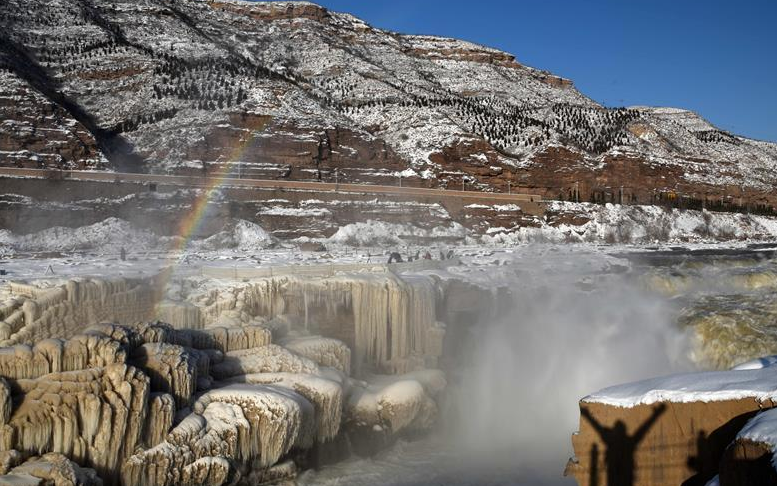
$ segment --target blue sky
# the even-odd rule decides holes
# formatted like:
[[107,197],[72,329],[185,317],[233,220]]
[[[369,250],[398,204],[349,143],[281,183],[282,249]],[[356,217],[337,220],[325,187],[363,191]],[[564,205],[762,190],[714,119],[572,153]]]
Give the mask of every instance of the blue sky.
[[671,106],[692,109],[723,129],[758,139],[777,141],[777,0],[654,0],[648,1],[614,0],[317,0],[319,4],[336,11],[349,12],[378,27],[406,33],[431,34],[460,38],[502,49],[515,55],[520,62],[572,79],[579,90],[595,100],[608,106],[635,105]]

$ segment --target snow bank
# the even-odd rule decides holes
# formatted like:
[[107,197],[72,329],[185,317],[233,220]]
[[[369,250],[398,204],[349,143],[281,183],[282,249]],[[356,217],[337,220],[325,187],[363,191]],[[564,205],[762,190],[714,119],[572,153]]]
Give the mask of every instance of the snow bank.
[[[651,243],[661,241],[711,241],[777,238],[777,218],[744,214],[672,209],[655,206],[635,206],[611,204],[600,205],[596,204],[553,201],[548,204],[548,215],[544,219],[536,218],[537,227],[525,226],[509,228],[497,227],[488,229],[481,240],[488,244],[514,244],[538,242],[565,243]],[[588,221],[581,224],[572,224],[572,220],[582,218]]]
[[192,244],[196,249],[207,250],[235,249],[243,251],[249,251],[263,249],[270,247],[276,244],[277,240],[260,226],[252,222],[244,220],[239,220],[229,224],[220,232],[206,239]]
[[[128,250],[147,250],[168,244],[175,239],[160,238],[149,231],[136,228],[131,223],[112,217],[94,224],[76,228],[56,226],[34,233],[19,236],[7,230],[0,230],[0,257],[23,252],[44,252],[84,250],[94,250],[107,253],[118,253],[122,247]],[[237,220],[227,224],[223,230],[206,239],[192,242],[190,248],[202,251],[232,249],[243,251],[253,251],[274,246],[278,241],[260,226],[249,221]]]
[[454,222],[447,226],[439,226],[429,229],[422,228],[411,224],[398,224],[372,220],[364,222],[353,223],[340,227],[337,232],[328,239],[329,243],[346,246],[382,246],[403,245],[407,244],[407,240],[411,240],[415,238],[434,238],[463,240],[469,236],[468,230],[458,223]]
[[777,374],[768,367],[758,369],[704,372],[680,374],[645,380],[607,388],[583,398],[582,402],[597,403],[627,408],[643,404],[647,405],[660,402],[672,402],[681,403],[735,400],[748,398],[763,401],[777,399]]
[[772,355],[752,360],[738,365],[732,368],[732,370],[740,371],[747,370],[753,370],[767,368],[771,367],[777,364],[777,355]]
[[157,241],[156,237],[150,232],[136,229],[126,221],[113,217],[94,224],[77,228],[73,228],[57,226],[26,235],[16,235],[6,230],[0,231],[0,253],[65,251],[80,250],[98,250],[104,252],[118,252],[120,248],[147,249],[153,247]]

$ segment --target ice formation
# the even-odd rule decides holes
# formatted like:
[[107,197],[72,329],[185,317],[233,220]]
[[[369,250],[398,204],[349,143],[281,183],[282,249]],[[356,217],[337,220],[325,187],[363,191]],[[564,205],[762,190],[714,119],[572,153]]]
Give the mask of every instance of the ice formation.
[[[4,475],[0,477],[0,484],[11,486],[37,486],[43,484],[55,486],[102,486],[103,482],[97,475],[93,469],[81,467],[60,453],[48,453],[38,457],[31,457],[27,461],[12,468],[2,471]],[[21,461],[21,455],[17,454],[14,458],[14,462]]]
[[318,336],[308,336],[304,337],[285,339],[278,343],[287,349],[294,352],[299,355],[310,359],[319,365],[334,368],[346,374],[350,374],[351,366],[351,350],[342,342],[335,339]]
[[147,343],[138,347],[133,354],[133,361],[150,376],[152,390],[172,394],[179,408],[189,406],[197,385],[198,362],[206,362],[205,370],[207,375],[207,365],[208,359],[207,355],[190,352],[180,346],[163,343]]
[[[192,480],[192,474],[199,479],[208,478],[226,480],[231,470],[229,460],[248,459],[241,456],[249,449],[249,424],[239,406],[220,403],[214,403],[199,414],[192,414],[183,419],[169,434],[166,440],[153,447],[132,456],[122,467],[122,480],[125,485],[133,484],[138,486],[153,485],[198,484]],[[221,482],[201,484],[223,484]]]
[[[215,285],[177,302],[167,301],[158,288],[159,279],[77,279],[58,284],[11,283],[11,297],[0,308],[0,332],[6,347],[0,348],[0,450],[0,484],[58,484],[189,485],[254,484],[293,477],[299,467],[297,460],[322,447],[343,447],[345,436],[359,436],[379,430],[385,437],[429,428],[437,415],[436,399],[446,383],[442,372],[423,369],[435,363],[442,353],[443,326],[435,316],[441,288],[433,277],[401,277],[389,273],[303,279],[291,276]],[[399,376],[367,374],[367,370],[411,371]],[[151,318],[169,316],[172,325]]]
[[123,363],[126,359],[126,351],[115,341],[100,336],[83,334],[76,336],[68,340],[54,339],[48,339],[40,341],[33,347],[22,344],[10,347],[0,348],[0,375],[11,379],[36,378],[54,372],[79,370],[91,367],[105,366],[116,363]]
[[322,443],[334,439],[340,430],[344,403],[343,402],[346,391],[342,383],[322,376],[317,376],[311,374],[278,372],[280,373],[258,373],[231,377],[227,382],[231,383],[264,384],[287,388],[294,391],[308,400],[314,406],[317,426],[317,440]]
[[141,442],[149,390],[149,380],[141,371],[123,364],[116,364],[101,368],[48,374],[36,379],[22,379],[14,382],[19,391],[20,399],[7,425],[3,427],[0,439],[4,450],[17,450],[25,453],[58,452],[83,465],[94,468],[103,479],[114,478],[122,463]]
[[273,465],[293,447],[308,448],[312,446],[315,435],[315,417],[313,407],[304,397],[286,388],[267,385],[236,384],[213,390],[203,395],[194,405],[195,413],[203,411],[213,403],[223,403],[239,405],[250,425],[248,450],[243,452],[247,454],[247,459],[256,459],[261,466],[266,467]]
[[357,425],[375,427],[397,434],[405,429],[416,430],[425,430],[433,424],[438,412],[437,406],[433,398],[445,387],[445,380],[441,372],[431,369],[428,373],[391,376],[371,376],[369,382],[355,383],[347,407],[348,415]]
[[168,432],[172,427],[174,421],[176,410],[176,404],[173,396],[165,393],[151,393],[149,397],[148,412],[143,437],[145,445],[150,448],[160,444],[165,438]]
[[40,288],[30,285],[10,283],[10,291],[19,298],[0,309],[0,345],[31,344],[50,338],[68,338],[80,332],[88,325],[103,322],[129,323],[153,319],[154,315],[154,305],[157,299],[157,282],[153,279],[121,279],[74,279],[61,286],[52,288]]
[[[301,324],[311,333],[327,333],[349,345],[353,352],[351,360],[355,371],[364,368],[395,373],[435,366],[441,353],[444,328],[437,321],[438,284],[431,276],[396,276],[390,273],[379,274],[339,276],[325,279],[288,276],[263,279],[226,288],[216,287],[191,297],[191,301],[200,308],[205,323],[215,322],[227,312],[251,316],[260,316],[269,320],[285,316]],[[316,322],[310,322],[312,314],[316,314]]]
[[318,373],[318,367],[313,361],[293,353],[278,345],[269,344],[269,345],[226,353],[223,362],[217,364],[212,367],[212,374],[218,379],[228,378],[237,375],[242,375],[254,373],[270,373],[281,372],[304,373]]

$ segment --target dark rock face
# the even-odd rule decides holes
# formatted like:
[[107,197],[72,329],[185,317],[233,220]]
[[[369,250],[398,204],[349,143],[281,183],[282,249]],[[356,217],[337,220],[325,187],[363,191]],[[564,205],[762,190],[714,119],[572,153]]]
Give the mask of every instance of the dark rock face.
[[131,1],[67,0],[54,4],[40,0],[9,0],[0,4],[0,165],[52,166],[180,173],[238,171],[248,177],[331,180],[335,177],[347,182],[384,183],[403,171],[403,185],[428,187],[468,185],[471,190],[506,191],[507,186],[533,188],[549,196],[568,198],[576,190],[582,200],[622,197],[644,203],[663,193],[715,199],[730,196],[744,203],[773,204],[777,146],[724,133],[691,112],[671,109],[605,109],[576,91],[570,81],[520,64],[511,54],[454,39],[396,34],[376,29],[355,18],[306,3],[183,0],[172,3],[159,0]]
[[772,464],[773,451],[767,445],[745,440],[738,439],[727,448],[720,465],[720,486],[758,485],[769,486],[777,485],[777,472]]
[[42,95],[21,79],[11,73],[0,73],[0,152],[3,165],[33,168],[44,166],[77,169],[98,168],[102,166],[101,154],[96,141],[91,133],[65,110]]

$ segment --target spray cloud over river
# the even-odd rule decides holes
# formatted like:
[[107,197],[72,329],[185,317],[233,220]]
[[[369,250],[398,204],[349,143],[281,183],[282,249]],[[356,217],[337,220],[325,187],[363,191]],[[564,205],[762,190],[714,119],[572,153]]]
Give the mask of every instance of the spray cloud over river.
[[661,294],[647,290],[621,261],[598,253],[537,250],[524,251],[500,267],[488,267],[483,278],[510,290],[507,305],[494,315],[482,316],[471,327],[463,353],[452,358],[455,362],[447,369],[450,385],[439,428],[434,437],[400,444],[372,459],[357,460],[302,477],[303,484],[364,484],[366,473],[375,484],[513,484],[540,485],[575,484],[562,476],[565,461],[571,456],[570,434],[577,429],[579,399],[593,391],[612,384],[695,368],[689,358],[692,338],[676,325],[677,305]]
[[607,385],[689,369],[692,365],[688,360],[689,338],[673,324],[675,309],[667,299],[645,291],[627,274],[609,273],[607,261],[595,254],[570,254],[558,262],[526,265],[528,258],[521,262],[522,276],[512,288],[512,304],[506,314],[486,322],[481,334],[472,339],[475,345],[471,365],[464,370],[453,403],[459,418],[448,423],[458,437],[450,442],[462,445],[472,459],[486,466],[510,465],[548,479],[559,476],[564,462],[570,455],[569,434],[577,428],[577,401],[586,394]]

